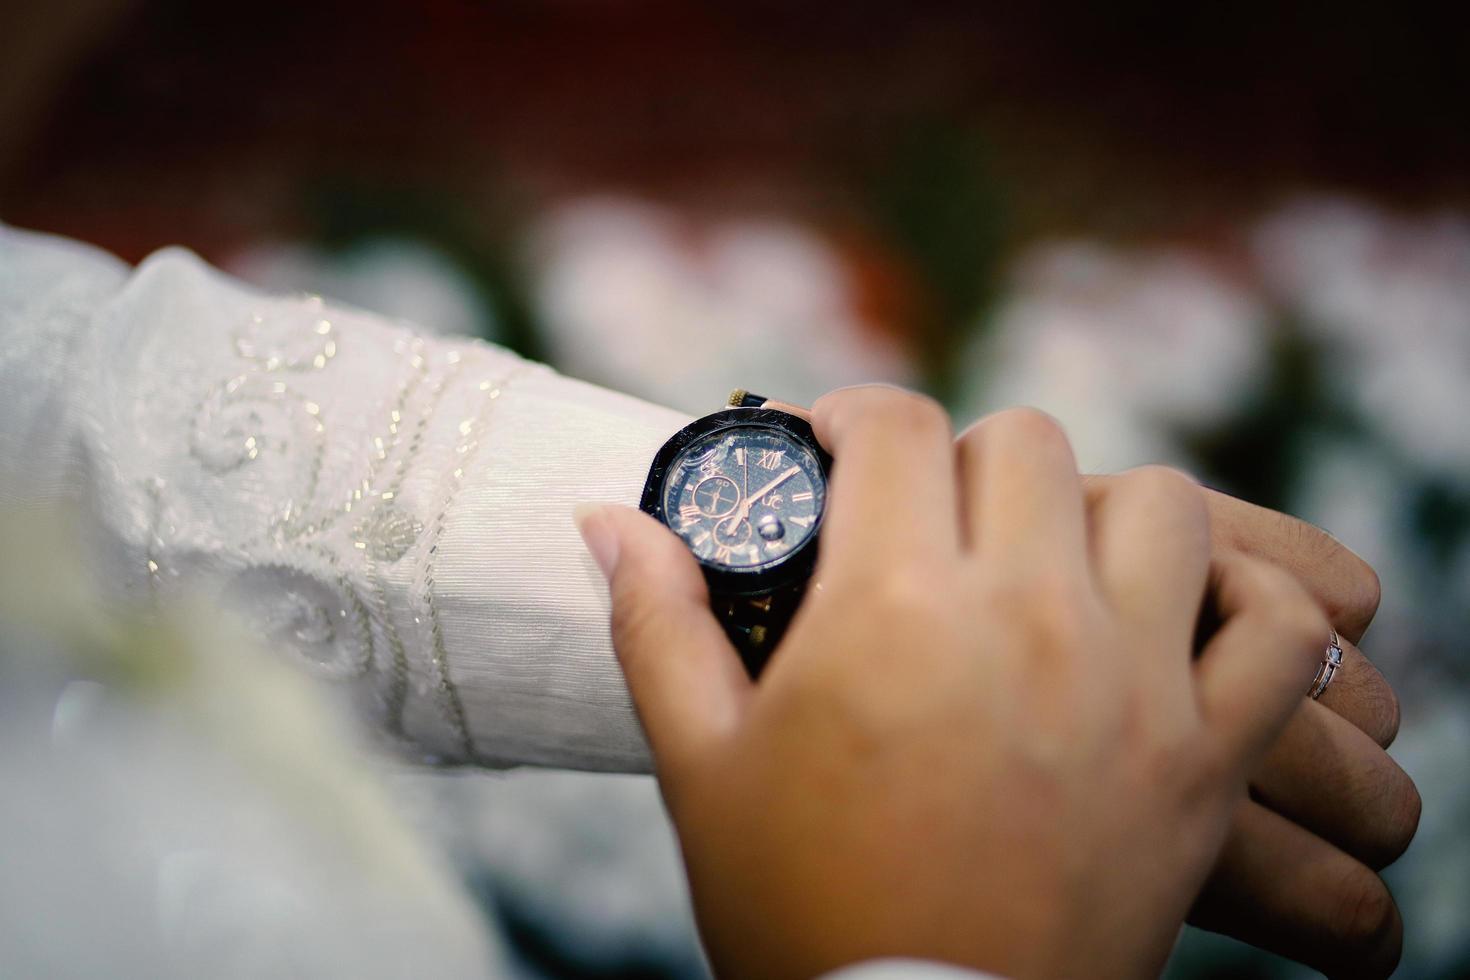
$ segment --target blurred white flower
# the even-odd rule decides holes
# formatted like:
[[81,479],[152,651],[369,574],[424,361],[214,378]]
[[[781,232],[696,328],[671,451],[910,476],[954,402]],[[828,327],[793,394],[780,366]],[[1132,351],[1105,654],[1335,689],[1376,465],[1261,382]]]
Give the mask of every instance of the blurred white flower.
[[1374,621],[1371,657],[1393,677],[1413,665],[1405,661],[1414,652],[1423,627],[1420,589],[1413,587],[1425,573],[1423,546],[1409,522],[1414,487],[1404,480],[1402,471],[1383,451],[1356,441],[1326,440],[1313,444],[1301,460],[1297,488],[1286,510],[1328,531],[1372,566],[1384,584],[1382,602]]
[[419,241],[389,238],[363,242],[341,251],[328,251],[303,244],[287,243],[261,245],[238,253],[225,263],[226,270],[271,293],[308,293],[414,324],[423,333],[469,335],[495,340],[495,319],[458,263],[439,250]]
[[1179,251],[1131,255],[1076,241],[1038,247],[1020,262],[1010,298],[1003,304],[990,332],[969,355],[975,382],[960,414],[966,419],[1010,405],[1033,405],[1054,414],[1067,429],[1083,467],[1094,470],[1114,470],[1153,461],[1182,462],[1173,432],[1218,422],[1253,393],[1264,372],[1266,352],[1263,311],[1248,291],[1229,282],[1202,261]]
[[865,381],[913,382],[913,370],[903,351],[857,317],[855,289],[839,255],[817,235],[791,222],[754,220],[699,224],[663,207],[622,199],[592,199],[568,203],[550,213],[533,234],[534,293],[555,365],[568,373],[696,413],[708,413],[732,387],[743,387],[786,400],[808,402],[832,387]]
[[1420,976],[1464,976],[1466,928],[1466,910],[1470,908],[1470,833],[1465,832],[1470,811],[1470,782],[1465,779],[1464,746],[1470,745],[1470,714],[1463,691],[1443,684],[1431,692],[1421,692],[1405,713],[1405,724],[1393,748],[1393,756],[1420,786],[1425,802],[1416,842],[1387,874],[1403,914],[1407,932],[1405,972]]
[[1449,214],[1419,219],[1400,218],[1362,204],[1330,200],[1308,200],[1287,206],[1261,223],[1254,233],[1254,249],[1265,281],[1283,304],[1305,314],[1307,327],[1323,345],[1335,371],[1332,378],[1342,397],[1360,409],[1365,419],[1413,461],[1432,470],[1457,472],[1470,481],[1470,431],[1462,422],[1470,400],[1470,220]]

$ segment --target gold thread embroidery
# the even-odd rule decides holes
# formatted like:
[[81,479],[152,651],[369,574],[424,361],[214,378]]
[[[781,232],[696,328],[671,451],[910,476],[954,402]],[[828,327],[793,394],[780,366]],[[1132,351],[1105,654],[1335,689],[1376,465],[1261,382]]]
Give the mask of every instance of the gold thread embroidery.
[[[256,312],[233,337],[235,351],[252,368],[210,388],[196,406],[189,451],[207,471],[223,476],[269,453],[284,456],[299,454],[302,442],[309,444],[305,483],[279,505],[255,545],[247,543],[242,550],[265,546],[278,552],[293,541],[328,563],[344,601],[336,619],[353,621],[361,650],[351,660],[362,668],[354,671],[338,660],[334,676],[352,676],[377,663],[372,611],[353,586],[340,558],[322,542],[322,537],[342,516],[368,508],[349,532],[390,650],[387,729],[401,735],[409,691],[409,658],[387,592],[383,564],[397,562],[423,537],[424,524],[397,505],[408,469],[418,455],[446,390],[458,376],[463,355],[452,349],[444,354],[445,371],[431,371],[423,355],[423,339],[411,336],[394,344],[411,369],[388,412],[386,431],[370,438],[366,472],[347,496],[332,506],[317,501],[327,454],[322,406],[275,376],[280,372],[311,373],[325,369],[338,352],[337,327],[322,311],[319,296],[305,301],[314,320],[309,334],[285,318],[276,321]],[[475,760],[476,751],[459,691],[452,677],[436,596],[435,566],[440,540],[495,400],[506,386],[530,365],[518,364],[499,381],[481,380],[476,389],[485,394],[474,415],[460,422],[455,465],[443,488],[443,503],[430,525],[419,600],[429,620],[429,658],[442,713],[449,723],[466,759]],[[404,441],[403,423],[421,385],[432,375],[435,379]],[[146,557],[151,587],[156,589],[160,563],[152,544]],[[380,481],[384,467],[391,469],[384,490]]]
[[431,643],[431,661],[435,669],[440,693],[466,761],[479,761],[458,689],[450,675],[448,654],[435,596],[435,564],[441,539],[449,520],[450,512],[462,486],[465,471],[472,463],[480,444],[480,436],[487,422],[491,411],[502,390],[519,377],[526,367],[517,366],[498,382],[483,380],[477,388],[486,394],[475,415],[460,424],[461,439],[454,450],[460,461],[451,472],[445,503],[433,523],[423,582],[423,601],[429,620]]

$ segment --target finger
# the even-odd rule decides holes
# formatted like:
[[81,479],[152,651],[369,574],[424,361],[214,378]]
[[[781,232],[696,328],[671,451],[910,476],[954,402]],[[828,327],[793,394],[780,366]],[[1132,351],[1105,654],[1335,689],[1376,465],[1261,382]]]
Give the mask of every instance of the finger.
[[1125,617],[1148,627],[1146,634],[1165,641],[1155,645],[1155,650],[1188,650],[1194,636],[1209,569],[1210,541],[1207,512],[1197,483],[1178,471],[1151,465],[1125,473],[1102,487],[1088,487],[1088,513],[1093,564],[1105,594]]
[[1385,749],[1395,740],[1400,722],[1400,706],[1395,692],[1373,663],[1364,656],[1356,646],[1344,638],[1339,639],[1344,654],[1343,662],[1326,690],[1319,696],[1318,701],[1354,725]]
[[1041,564],[1056,568],[1085,567],[1086,533],[1081,486],[1073,453],[1065,433],[1053,418],[1035,409],[1019,408],[999,412],[974,423],[959,439],[959,473],[972,548],[1010,568]]
[[1272,565],[1230,551],[1216,554],[1211,565],[1211,599],[1222,624],[1206,644],[1194,667],[1201,710],[1227,757],[1250,766],[1265,751],[1303,699],[1321,659],[1330,628],[1315,603],[1290,575]]
[[1252,795],[1271,809],[1297,823],[1374,869],[1384,868],[1403,853],[1417,829],[1421,808],[1420,796],[1410,777],[1364,732],[1316,702],[1304,700],[1251,779]]
[[[1293,570],[1307,591],[1321,604],[1342,637],[1344,665],[1319,701],[1362,729],[1385,748],[1392,744],[1399,728],[1400,710],[1397,696],[1379,670],[1354,644],[1372,619],[1379,603],[1379,580],[1372,567],[1317,527],[1285,515],[1246,502],[1206,488],[1203,493],[1210,515],[1211,533],[1218,547],[1238,551]],[[1103,497],[1121,476],[1087,476],[1084,482],[1090,500]]]
[[1344,665],[1319,701],[1359,726],[1385,748],[1392,743],[1399,726],[1399,704],[1392,687],[1355,645],[1375,616],[1381,593],[1379,578],[1372,567],[1326,532],[1304,521],[1213,491],[1205,491],[1206,501],[1212,515],[1212,532],[1218,542],[1277,565],[1291,572],[1320,604],[1343,639]]
[[1227,842],[1212,874],[1189,916],[1192,923],[1298,961],[1335,978],[1385,978],[1393,972],[1402,950],[1402,923],[1394,899],[1381,879],[1364,865],[1299,826],[1249,800],[1237,810]]
[[958,550],[958,526],[953,449],[948,415],[933,400],[886,385],[839,389],[817,400],[812,409],[814,431],[834,459],[829,498],[823,520],[822,561],[833,568],[852,567],[902,555],[946,555]]
[[577,520],[585,542],[609,581],[613,643],[661,776],[666,779],[709,746],[735,730],[752,688],[741,662],[710,609],[707,588],[694,557],[670,531],[646,515],[630,508],[594,505],[577,511]]
[[809,409],[795,404],[773,399],[768,399],[761,404],[762,408],[782,411],[788,414],[796,416],[810,422],[812,417]]
[[1358,643],[1376,613],[1382,593],[1379,578],[1370,565],[1323,530],[1297,518],[1264,508],[1210,489],[1205,493],[1214,538],[1224,545],[1279,566],[1293,574],[1326,611],[1329,620],[1344,637]]

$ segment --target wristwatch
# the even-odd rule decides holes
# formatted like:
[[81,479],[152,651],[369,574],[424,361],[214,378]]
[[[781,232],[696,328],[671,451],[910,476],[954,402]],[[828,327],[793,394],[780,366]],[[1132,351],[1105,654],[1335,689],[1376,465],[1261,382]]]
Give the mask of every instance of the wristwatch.
[[831,460],[818,443],[807,420],[766,406],[766,398],[737,388],[723,410],[695,420],[668,440],[654,458],[642,496],[641,509],[665,523],[687,544],[701,566],[709,588],[712,607],[753,678],[758,675],[784,633],[803,596],[816,559]]

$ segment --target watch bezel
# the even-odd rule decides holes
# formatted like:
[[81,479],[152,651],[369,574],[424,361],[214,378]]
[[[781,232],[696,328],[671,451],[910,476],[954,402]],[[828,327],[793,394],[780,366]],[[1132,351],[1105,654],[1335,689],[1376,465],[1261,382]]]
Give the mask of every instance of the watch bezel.
[[809,423],[798,416],[774,409],[740,407],[727,409],[696,419],[675,433],[657,452],[651,465],[639,508],[670,528],[663,504],[665,482],[669,468],[683,450],[696,440],[729,428],[750,427],[774,429],[805,446],[816,459],[824,486],[823,506],[810,535],[789,554],[771,563],[745,569],[715,564],[696,556],[712,593],[731,596],[761,594],[809,578],[815,565],[818,541],[826,510],[825,494],[830,478],[831,458],[820,446]]

